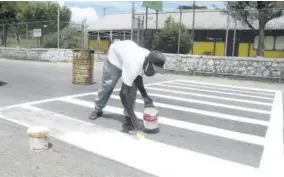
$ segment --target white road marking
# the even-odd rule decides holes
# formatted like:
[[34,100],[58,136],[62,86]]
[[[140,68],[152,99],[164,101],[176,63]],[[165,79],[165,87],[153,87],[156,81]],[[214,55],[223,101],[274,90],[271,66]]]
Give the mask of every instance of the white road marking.
[[180,89],[190,90],[197,91],[201,91],[213,93],[217,93],[227,95],[243,96],[245,97],[256,98],[261,99],[268,100],[272,101],[274,99],[270,97],[258,96],[250,95],[246,94],[232,93],[222,91],[218,91],[210,89],[206,89],[196,88],[186,87],[178,86],[163,84],[161,84],[158,86],[165,87]]
[[232,88],[235,89],[233,88],[248,90],[257,91],[270,92],[274,93],[278,91],[279,90],[267,89],[254,88],[248,87],[238,86],[219,84],[215,84],[207,82],[201,82],[190,80],[177,80],[175,81],[189,83],[194,83],[204,85],[215,86],[228,88]]
[[[88,151],[102,156],[154,175],[164,177],[174,177],[172,176],[187,177],[195,173],[199,176],[217,175],[221,177],[234,176],[232,177],[249,176],[253,176],[258,169],[226,160],[195,152],[189,150],[146,139],[140,140],[133,136],[128,135],[124,133],[92,124],[82,121],[78,121],[70,117],[64,116],[40,109],[28,106],[24,106],[27,111],[19,110],[15,113],[13,112],[11,118],[3,117],[3,119],[19,123],[21,125],[28,127],[42,125],[49,127],[53,130],[49,135],[53,137]],[[24,113],[27,116],[20,116]]]
[[[70,97],[78,97],[92,95],[98,92],[90,92],[88,93],[77,94],[65,96],[53,98],[46,99],[35,101],[28,102],[24,103],[17,104],[8,106],[0,107],[0,111],[4,111],[5,110],[14,108],[23,106],[28,105],[32,105],[45,103],[50,102],[57,101],[63,98]],[[145,84],[145,86],[151,86],[158,85],[162,83],[169,83],[177,81],[175,80],[167,80],[169,81],[154,82],[156,83]],[[114,92],[120,90],[120,88],[116,88],[115,90],[114,88]]]
[[283,101],[282,92],[280,91],[276,93],[275,98],[272,109],[271,118],[267,132],[267,134],[265,140],[264,152],[263,153],[260,165],[260,169],[261,173],[265,176],[271,176],[272,174],[283,177],[284,175],[284,168],[283,170],[284,165],[283,144]]
[[[226,138],[244,142],[251,143],[259,145],[263,145],[264,138],[257,136],[231,131],[213,127],[206,126],[204,125],[200,125],[188,122],[177,120],[172,119],[164,117],[159,117],[159,123],[167,125],[174,127],[190,130],[208,134],[212,135]],[[65,99],[61,100],[69,103],[78,105],[86,107],[93,108],[93,103],[91,102],[76,99],[72,98],[63,98]],[[106,108],[104,108],[104,111],[113,113],[118,114],[122,114],[123,116],[123,109],[110,106],[106,106]],[[135,113],[139,119],[142,119],[144,113],[136,112]]]
[[229,98],[225,97],[216,96],[204,94],[193,93],[180,91],[171,90],[167,89],[157,88],[147,86],[146,89],[152,90],[165,92],[170,93],[174,93],[188,95],[197,96],[201,97],[212,98],[221,100],[234,101],[246,103],[257,104],[259,105],[272,106],[272,103],[267,103],[256,101],[252,101],[244,99]]
[[[195,99],[189,99],[173,96],[168,96],[166,95],[153,93],[149,92],[148,95],[155,97],[158,97],[168,99],[182,101],[192,103],[196,103],[209,105],[214,106],[233,109],[239,110],[252,112],[266,114],[270,114],[270,111],[261,110],[259,109],[249,108],[238,106],[231,105],[219,103],[207,101],[203,101]],[[140,94],[139,91],[138,94]]]
[[[237,116],[226,114],[209,111],[202,110],[191,108],[178,106],[155,102],[154,105],[160,107],[175,110],[186,112],[189,112],[204,115],[209,116],[213,116],[217,118],[229,120],[232,120],[244,123],[249,123],[253,124],[266,126],[268,125],[268,121],[258,120],[252,118]],[[140,99],[136,99],[136,103],[144,104],[144,101]],[[115,95],[111,95],[111,98],[119,100],[120,98],[120,97]]]
[[253,94],[260,95],[273,96],[276,94],[274,93],[266,93],[258,91],[251,91],[239,90],[232,88],[225,88],[209,85],[203,85],[191,83],[179,82],[172,82],[171,85],[187,86],[203,88],[213,89],[220,90],[236,92],[243,93]]

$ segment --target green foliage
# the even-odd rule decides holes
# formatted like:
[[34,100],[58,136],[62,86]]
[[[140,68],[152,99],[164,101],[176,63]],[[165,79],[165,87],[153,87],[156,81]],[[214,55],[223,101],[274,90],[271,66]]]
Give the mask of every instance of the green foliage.
[[[13,22],[17,22],[17,17],[16,19],[17,13],[17,2],[11,1],[0,1],[0,22],[3,24],[8,24]],[[4,27],[5,28],[1,27],[2,32],[4,32],[4,34],[2,34],[2,45],[6,46],[7,36],[8,26],[4,26]]]
[[[26,37],[27,31],[31,31],[35,28],[40,28],[42,31],[42,36],[40,39],[42,45],[42,39],[45,34],[50,33],[57,32],[57,22],[58,6],[59,6],[57,2],[50,2],[28,1],[30,2],[20,1],[16,2],[2,1],[0,4],[0,8],[1,12],[7,10],[7,13],[0,13],[0,19],[2,19],[2,24],[5,24],[6,32],[3,37],[6,38],[7,34],[7,30],[16,34],[19,41],[19,36],[24,35]],[[60,23],[60,29],[64,28],[64,27],[68,26],[71,18],[71,11],[66,7],[62,7],[64,8],[60,8],[60,21],[65,23]],[[28,23],[28,26],[26,22],[37,22],[35,23]],[[2,43],[4,42],[7,43],[5,38]],[[24,24],[15,24],[20,22]],[[53,21],[52,23],[49,21]]]
[[[60,48],[70,48],[68,49],[80,48],[81,42],[80,33],[77,31],[81,30],[79,26],[77,25],[68,25],[70,26],[66,27],[60,31]],[[44,47],[47,48],[57,48],[58,37],[56,32],[52,34],[46,36],[48,36],[46,41],[44,43]]]
[[[172,16],[170,16],[165,20],[165,24],[164,27],[161,31],[154,34],[153,41],[154,39],[153,45],[153,49],[158,50],[162,52],[169,53],[177,53],[178,51],[178,45],[179,23],[175,22]],[[181,24],[180,44],[180,53],[184,54],[188,53],[191,47],[191,36],[184,24]]]
[[[259,39],[257,55],[259,56],[263,56],[264,42],[264,30],[267,23],[268,22],[273,19],[281,17],[283,14],[283,10],[276,10],[272,8],[278,8],[282,6],[283,8],[283,4],[280,3],[282,2],[272,1],[228,1],[226,4],[227,9],[230,10],[227,13],[234,18],[239,21],[245,24],[257,35],[259,35]],[[258,23],[259,29],[257,29],[253,26],[253,22],[256,22],[254,21],[258,21]],[[252,9],[250,10],[244,10],[246,9]],[[251,10],[254,9],[256,10]]]

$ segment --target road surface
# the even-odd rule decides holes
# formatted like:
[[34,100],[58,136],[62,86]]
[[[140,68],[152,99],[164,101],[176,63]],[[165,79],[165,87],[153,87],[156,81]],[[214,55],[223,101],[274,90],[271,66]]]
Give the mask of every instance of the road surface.
[[[85,163],[80,154],[91,154],[83,168],[77,169],[77,173],[84,172],[83,176],[180,176],[201,176],[208,174],[222,176],[241,176],[266,175],[275,172],[283,173],[281,165],[283,164],[283,84],[230,80],[222,78],[182,76],[169,74],[145,79],[146,88],[160,112],[159,125],[159,132],[146,134],[146,140],[140,140],[124,133],[124,118],[122,114],[123,109],[119,97],[120,82],[117,86],[106,107],[104,116],[98,120],[92,121],[87,119],[94,106],[94,101],[99,85],[83,86],[72,85],[71,80],[72,72],[70,63],[55,63],[1,60],[0,67],[0,81],[4,82],[0,88],[0,113],[4,122],[0,125],[4,127],[1,134],[13,133],[21,135],[21,141],[17,142],[17,135],[12,141],[21,145],[26,144],[22,149],[30,156],[34,155],[28,151],[28,145],[25,139],[25,127],[40,125],[49,126],[50,132],[54,146],[42,156],[48,156],[47,160],[42,159],[39,173],[43,173],[47,168],[44,163],[50,163],[49,159],[56,158],[52,150],[58,146],[63,148],[62,153],[69,153],[70,159],[68,169],[71,165]],[[143,100],[139,94],[135,110],[140,119],[143,111]],[[91,168],[90,163],[100,163],[97,159],[105,159],[98,166],[102,167],[104,173],[98,174]],[[99,82],[101,63],[97,63],[94,73],[96,77],[95,80]],[[27,165],[23,170],[26,175],[31,171]],[[16,126],[22,126],[22,129],[10,128]],[[65,148],[71,145],[75,147],[71,149]],[[61,176],[66,174],[58,171]],[[14,156],[21,156],[16,152]],[[73,174],[67,170],[67,174]]]

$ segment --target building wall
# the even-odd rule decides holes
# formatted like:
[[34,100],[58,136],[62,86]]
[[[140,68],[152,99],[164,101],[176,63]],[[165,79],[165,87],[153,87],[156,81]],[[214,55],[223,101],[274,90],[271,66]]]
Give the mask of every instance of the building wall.
[[96,40],[89,40],[89,46],[90,48],[95,50],[96,53],[97,50],[101,51],[106,52],[109,46],[109,41],[107,40],[100,40],[99,42]]
[[[226,30],[195,30],[195,41],[193,45],[193,54],[196,55],[224,56],[225,52]],[[256,36],[251,30],[236,31],[236,35],[235,50],[233,50],[233,41],[234,31],[229,29],[228,37],[227,56],[253,57],[256,55],[256,51],[254,43],[257,43],[254,41]],[[273,50],[264,50],[264,58],[284,58],[284,50],[276,50],[274,45]],[[265,35],[268,37],[274,36],[276,40],[276,36],[284,36],[284,31],[275,30],[265,31]],[[100,46],[99,50],[106,52],[109,46],[109,40],[105,39],[100,41]],[[96,50],[98,47],[97,42],[95,37],[90,40],[90,47]],[[190,50],[188,54],[192,54],[192,50]],[[233,51],[235,51],[233,55]]]
[[[252,43],[239,43],[238,56],[243,57],[253,57],[255,56],[257,51],[254,48],[254,44]],[[265,50],[264,53],[264,57],[267,58],[276,58],[280,59],[283,58],[284,60],[284,51],[270,50],[272,51]]]

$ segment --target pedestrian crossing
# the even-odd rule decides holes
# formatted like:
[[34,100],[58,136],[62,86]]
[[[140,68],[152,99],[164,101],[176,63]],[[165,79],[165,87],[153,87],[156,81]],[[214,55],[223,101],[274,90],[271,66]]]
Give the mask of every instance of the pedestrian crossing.
[[[103,117],[93,121],[87,120],[94,107],[94,102],[97,92],[86,93],[32,102],[16,105],[2,111],[4,118],[27,127],[37,125],[49,126],[52,136],[92,152],[157,176],[189,176],[196,173],[198,177],[203,175],[234,176],[255,176],[260,169],[262,175],[269,170],[275,171],[277,165],[270,167],[261,167],[266,158],[271,157],[271,153],[275,150],[274,158],[281,159],[284,153],[279,153],[279,148],[283,150],[283,135],[278,125],[283,125],[283,106],[282,93],[276,90],[272,90],[225,85],[185,80],[172,80],[145,85],[146,89],[160,112],[159,123],[159,132],[153,133],[146,133],[146,140],[140,140],[122,132],[124,120],[123,109],[119,96],[119,89],[115,89],[104,111]],[[144,101],[138,92],[136,103],[135,114],[141,119],[143,115]],[[276,164],[281,165],[282,161],[278,160]],[[269,151],[265,149],[270,145]]]

